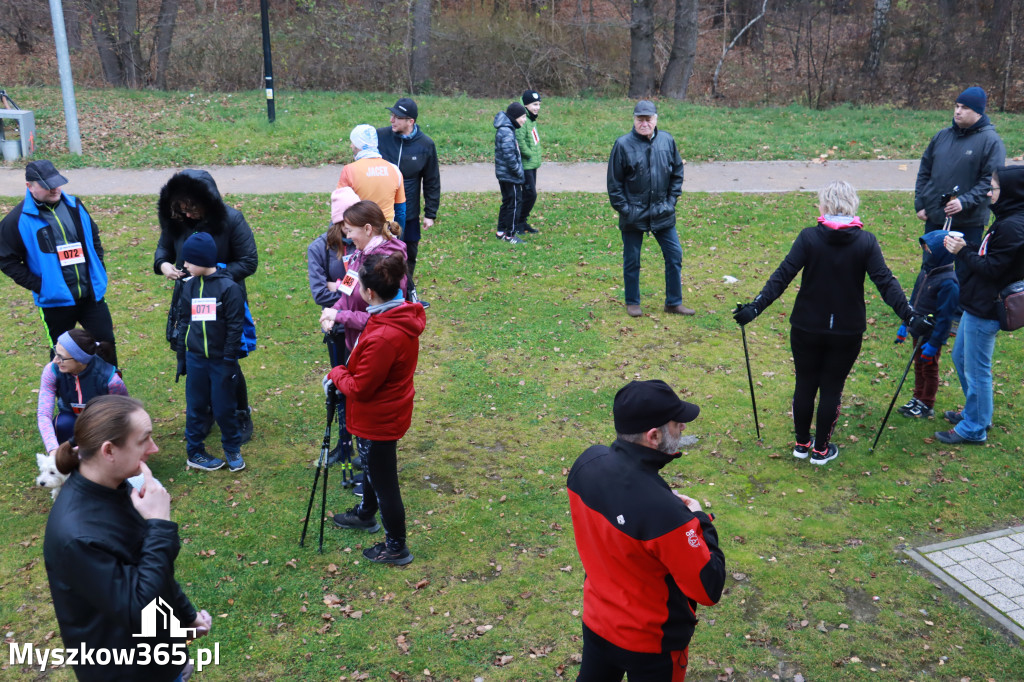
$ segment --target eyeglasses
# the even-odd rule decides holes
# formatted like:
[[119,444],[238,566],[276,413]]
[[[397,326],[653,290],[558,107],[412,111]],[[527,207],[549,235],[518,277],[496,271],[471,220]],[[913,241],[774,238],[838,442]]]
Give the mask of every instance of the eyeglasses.
[[63,356],[56,352],[55,348],[51,348],[51,352],[53,353],[54,357],[54,361],[58,363],[58,364],[62,364],[67,361],[71,360],[73,358]]

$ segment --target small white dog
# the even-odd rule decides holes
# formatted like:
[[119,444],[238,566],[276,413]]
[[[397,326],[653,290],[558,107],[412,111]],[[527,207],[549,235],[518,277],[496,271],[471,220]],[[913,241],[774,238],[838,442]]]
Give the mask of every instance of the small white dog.
[[52,500],[56,498],[68,476],[59,472],[56,467],[55,458],[49,454],[36,453],[37,465],[40,471],[39,475],[36,479],[36,485],[40,487],[50,488]]

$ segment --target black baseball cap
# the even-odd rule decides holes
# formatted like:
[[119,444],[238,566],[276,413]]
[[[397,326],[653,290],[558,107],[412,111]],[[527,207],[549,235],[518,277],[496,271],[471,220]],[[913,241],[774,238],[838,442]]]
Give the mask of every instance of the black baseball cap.
[[27,163],[25,175],[26,181],[39,183],[44,188],[48,190],[52,190],[68,183],[68,180],[60,174],[51,161],[47,160],[40,160]]
[[687,423],[696,419],[700,412],[699,406],[679,399],[675,393],[664,381],[658,380],[632,381],[617,392],[613,405],[614,426],[617,433],[624,434],[632,434],[643,433],[653,428],[658,428],[672,421]]
[[398,118],[403,118],[418,119],[418,107],[414,100],[410,98],[400,98],[393,107],[386,108]]

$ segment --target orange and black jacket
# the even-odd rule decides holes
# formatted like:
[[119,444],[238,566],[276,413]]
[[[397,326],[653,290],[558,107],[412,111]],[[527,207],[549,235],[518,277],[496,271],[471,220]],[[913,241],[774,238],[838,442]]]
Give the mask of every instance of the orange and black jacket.
[[711,606],[720,600],[725,580],[725,562],[711,518],[703,512],[691,512],[661,477],[658,470],[680,455],[671,455],[618,439],[610,447],[599,445],[588,448],[575,462],[568,476],[568,492],[577,548],[585,571],[583,623],[599,636],[621,648],[640,653],[661,653],[686,649],[695,628],[697,603]]

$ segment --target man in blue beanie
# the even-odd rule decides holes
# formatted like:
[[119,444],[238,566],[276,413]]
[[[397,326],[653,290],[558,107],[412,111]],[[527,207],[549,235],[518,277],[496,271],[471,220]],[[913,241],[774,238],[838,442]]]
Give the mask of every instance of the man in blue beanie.
[[982,233],[989,220],[989,193],[993,170],[1005,163],[1005,147],[994,126],[985,114],[987,99],[985,91],[981,87],[973,86],[964,90],[956,100],[952,125],[938,132],[932,139],[922,157],[916,183],[915,208],[918,218],[926,222],[925,232],[941,229],[963,231],[966,243],[980,245]]

